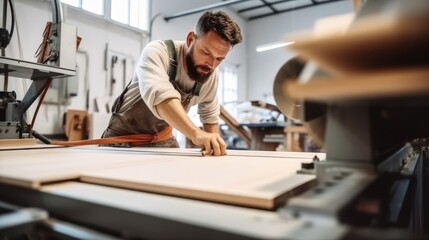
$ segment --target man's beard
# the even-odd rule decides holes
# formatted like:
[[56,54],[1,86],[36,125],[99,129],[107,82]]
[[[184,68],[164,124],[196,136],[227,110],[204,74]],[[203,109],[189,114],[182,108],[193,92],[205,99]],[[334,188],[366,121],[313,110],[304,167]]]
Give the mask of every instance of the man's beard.
[[[206,82],[213,72],[212,70],[211,70],[207,67],[203,65],[196,65],[194,59],[193,61],[194,45],[192,45],[189,50],[186,54],[186,59],[187,71],[190,78],[200,83],[202,83]],[[207,72],[206,74],[200,73],[197,70],[198,67]]]

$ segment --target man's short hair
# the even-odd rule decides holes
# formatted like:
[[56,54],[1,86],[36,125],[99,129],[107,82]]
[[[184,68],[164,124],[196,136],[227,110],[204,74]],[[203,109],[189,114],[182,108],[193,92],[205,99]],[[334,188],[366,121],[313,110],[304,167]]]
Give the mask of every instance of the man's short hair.
[[237,23],[224,12],[222,11],[207,11],[199,19],[195,28],[195,32],[198,37],[208,33],[209,31],[213,31],[217,33],[221,38],[229,43],[233,46],[241,42],[242,40],[242,36],[240,28]]

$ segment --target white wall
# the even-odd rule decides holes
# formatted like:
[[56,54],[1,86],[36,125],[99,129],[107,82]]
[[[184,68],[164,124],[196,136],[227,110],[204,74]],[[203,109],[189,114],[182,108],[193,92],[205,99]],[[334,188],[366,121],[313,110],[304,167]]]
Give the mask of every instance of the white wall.
[[247,66],[248,72],[247,87],[247,100],[272,100],[273,85],[275,76],[282,65],[289,59],[297,54],[285,48],[281,48],[259,53],[256,52],[256,46],[263,44],[280,41],[284,41],[287,34],[291,34],[303,31],[311,30],[316,20],[319,18],[353,12],[353,6],[352,1],[340,1],[321,5],[304,9],[284,13],[264,18],[252,20],[247,23]]

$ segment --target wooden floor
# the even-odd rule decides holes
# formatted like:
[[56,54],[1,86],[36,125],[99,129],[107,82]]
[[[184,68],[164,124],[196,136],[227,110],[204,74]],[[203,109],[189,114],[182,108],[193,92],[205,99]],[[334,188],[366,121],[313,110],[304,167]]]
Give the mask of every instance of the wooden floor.
[[325,158],[324,153],[270,152],[229,150],[227,156],[217,157],[202,157],[198,149],[122,148],[86,147],[75,147],[73,148],[53,148],[47,149],[35,148],[0,150],[0,182],[30,188],[39,189],[52,183],[72,181],[77,181],[155,193],[236,205],[267,209],[273,209],[277,206],[282,204],[291,196],[306,189],[315,182],[315,176],[309,175],[296,174],[302,162],[310,162],[316,154],[320,160]]

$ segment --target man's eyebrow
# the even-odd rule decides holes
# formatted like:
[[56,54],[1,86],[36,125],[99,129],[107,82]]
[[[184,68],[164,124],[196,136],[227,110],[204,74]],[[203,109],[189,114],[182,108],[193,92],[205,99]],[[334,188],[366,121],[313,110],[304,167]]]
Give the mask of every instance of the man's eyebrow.
[[215,57],[213,53],[206,47],[202,47],[202,50],[207,52],[212,56],[217,59],[223,60],[227,57],[219,56],[221,57]]

